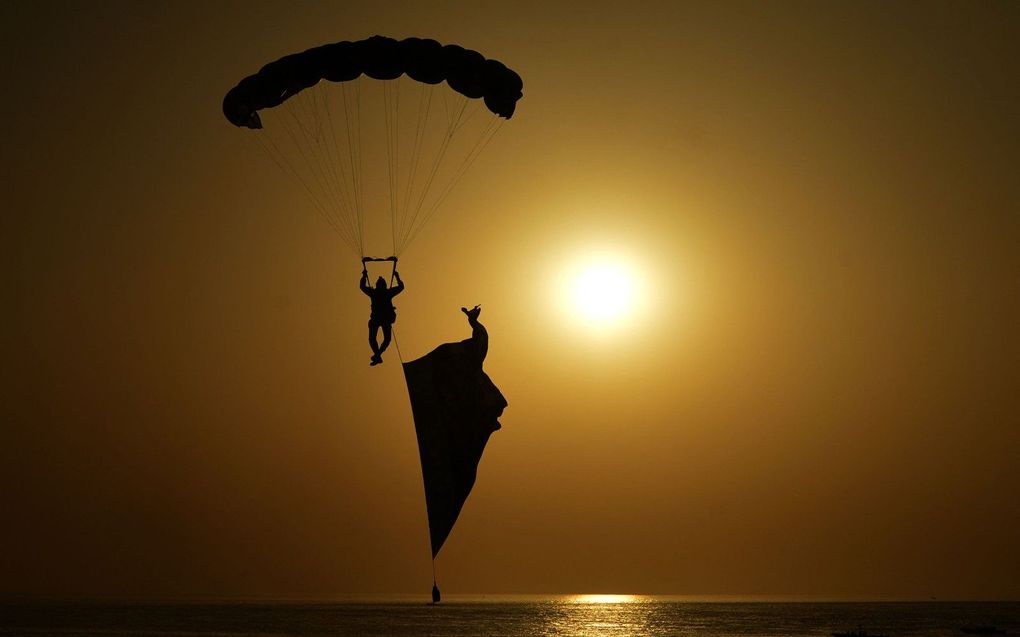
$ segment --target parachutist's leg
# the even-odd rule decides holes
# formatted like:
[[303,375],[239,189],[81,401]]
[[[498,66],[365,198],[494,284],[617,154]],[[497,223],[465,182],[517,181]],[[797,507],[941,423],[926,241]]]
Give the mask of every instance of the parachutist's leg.
[[391,340],[392,323],[382,323],[383,340],[378,353],[379,354],[383,353],[387,348]]
[[[370,320],[368,324],[369,334],[369,343],[374,357],[378,357],[381,352],[377,339],[378,331],[381,326],[374,321]],[[386,344],[388,342],[388,332],[385,339]],[[385,342],[383,348],[385,350]]]

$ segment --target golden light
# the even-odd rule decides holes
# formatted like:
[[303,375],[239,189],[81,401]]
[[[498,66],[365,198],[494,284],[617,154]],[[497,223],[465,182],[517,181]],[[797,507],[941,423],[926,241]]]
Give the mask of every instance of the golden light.
[[641,597],[636,595],[614,594],[582,594],[578,595],[570,596],[568,600],[570,603],[587,604],[611,604],[632,603],[641,601]]
[[568,265],[564,270],[558,286],[558,294],[561,298],[562,308],[574,322],[579,323],[591,331],[605,333],[623,325],[637,314],[643,301],[643,287],[641,279],[632,263],[620,255],[604,253],[583,255]]

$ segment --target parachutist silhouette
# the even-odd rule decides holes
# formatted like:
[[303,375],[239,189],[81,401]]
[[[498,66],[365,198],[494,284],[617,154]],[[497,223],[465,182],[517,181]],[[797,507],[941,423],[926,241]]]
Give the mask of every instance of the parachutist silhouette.
[[[392,325],[396,319],[396,310],[392,303],[392,298],[404,291],[404,285],[398,272],[394,270],[393,275],[398,285],[388,288],[384,278],[379,276],[374,287],[369,287],[367,270],[364,266],[360,283],[361,291],[371,298],[371,315],[368,323],[369,337],[369,343],[373,353],[370,364],[372,366],[382,363],[382,353],[387,349],[391,339]],[[383,340],[381,346],[378,342],[377,338],[380,328],[383,333]]]

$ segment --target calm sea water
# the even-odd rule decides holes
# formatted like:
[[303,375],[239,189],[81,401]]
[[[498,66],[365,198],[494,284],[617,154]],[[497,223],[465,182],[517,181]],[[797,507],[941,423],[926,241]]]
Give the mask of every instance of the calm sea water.
[[395,599],[330,603],[68,603],[38,602],[0,603],[0,635],[59,635],[63,637],[108,635],[167,636],[287,636],[338,635],[414,637],[425,636],[629,636],[658,635],[827,637],[833,632],[861,627],[868,632],[897,636],[962,636],[961,626],[994,624],[1011,635],[1020,634],[1020,603],[742,603],[692,602],[669,598],[637,596],[561,596],[553,597],[452,598],[438,606],[428,606],[423,600]]

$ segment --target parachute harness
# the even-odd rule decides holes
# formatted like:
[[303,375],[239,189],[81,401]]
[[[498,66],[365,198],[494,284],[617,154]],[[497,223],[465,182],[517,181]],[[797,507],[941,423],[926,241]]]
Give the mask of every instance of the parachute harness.
[[[398,353],[398,358],[403,366],[404,362],[397,337],[397,333],[395,325],[392,328],[393,343]],[[394,258],[389,285],[392,288],[395,276],[397,262]]]

